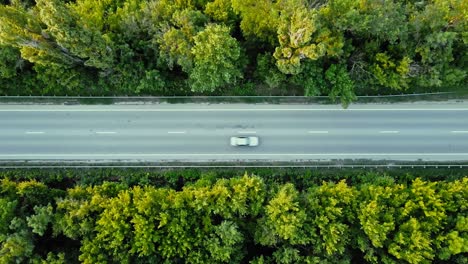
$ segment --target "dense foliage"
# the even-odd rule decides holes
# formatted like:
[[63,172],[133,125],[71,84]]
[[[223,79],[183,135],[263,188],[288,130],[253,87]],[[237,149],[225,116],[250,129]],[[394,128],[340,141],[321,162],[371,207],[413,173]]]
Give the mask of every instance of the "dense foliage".
[[158,186],[142,182],[129,185],[120,181],[91,185],[77,184],[64,189],[54,185],[59,181],[40,182],[33,179],[16,181],[12,174],[0,181],[0,263],[239,263],[468,263],[468,177],[450,181],[426,181],[416,177],[406,183],[397,182],[392,178],[375,175],[355,184],[342,180],[310,184],[306,188],[290,183],[276,183],[254,176],[232,177],[228,179],[216,179],[210,172],[177,190],[162,185]]
[[429,1],[377,0],[193,0],[70,0],[5,0],[0,2],[0,94],[111,95],[236,94],[286,94],[329,95],[333,98],[340,98],[345,105],[354,99],[355,94],[404,92],[409,90],[428,91],[440,90],[453,86],[466,86],[468,33],[467,0],[433,0]]

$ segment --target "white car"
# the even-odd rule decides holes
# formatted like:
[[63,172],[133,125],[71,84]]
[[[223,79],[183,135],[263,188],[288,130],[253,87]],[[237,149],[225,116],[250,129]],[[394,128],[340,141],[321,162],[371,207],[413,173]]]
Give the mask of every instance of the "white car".
[[259,142],[258,137],[252,136],[240,136],[238,137],[232,137],[230,138],[230,142],[231,146],[258,146]]

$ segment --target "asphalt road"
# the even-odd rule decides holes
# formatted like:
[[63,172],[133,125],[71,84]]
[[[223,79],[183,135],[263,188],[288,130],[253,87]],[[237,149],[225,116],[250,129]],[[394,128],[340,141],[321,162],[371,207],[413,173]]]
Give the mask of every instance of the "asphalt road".
[[[443,161],[468,160],[468,104],[464,103],[450,104],[354,105],[345,111],[338,106],[308,105],[123,105],[97,106],[64,106],[0,105],[0,160],[48,160],[52,159],[71,160],[186,160],[313,160],[346,159],[438,160]],[[260,137],[259,147],[230,147],[229,138],[237,135],[254,135]]]

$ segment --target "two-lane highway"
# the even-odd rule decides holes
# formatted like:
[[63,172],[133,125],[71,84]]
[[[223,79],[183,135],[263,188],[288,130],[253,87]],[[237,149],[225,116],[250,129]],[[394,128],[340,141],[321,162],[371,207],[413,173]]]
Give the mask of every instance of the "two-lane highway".
[[[172,160],[291,160],[345,159],[440,160],[468,160],[468,104],[445,104],[355,105],[343,111],[339,106],[321,105],[200,105],[193,104],[175,105],[119,105],[97,106],[0,105],[0,160],[140,160],[149,161]],[[260,137],[259,147],[230,147],[228,138],[238,135],[254,135]]]

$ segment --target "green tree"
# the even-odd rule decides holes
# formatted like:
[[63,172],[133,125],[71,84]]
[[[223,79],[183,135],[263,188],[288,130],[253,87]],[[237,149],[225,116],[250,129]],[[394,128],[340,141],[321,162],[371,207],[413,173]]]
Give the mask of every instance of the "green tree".
[[361,192],[365,200],[361,200],[358,215],[363,230],[366,235],[358,238],[358,244],[365,254],[366,260],[372,263],[397,263],[403,261],[410,263],[424,263],[432,261],[437,257],[433,239],[442,229],[447,219],[447,215],[439,187],[439,182],[430,183],[415,179],[410,186],[399,185],[387,186],[365,186]]
[[96,76],[90,71],[81,67],[76,67],[70,68],[55,64],[52,64],[48,66],[39,64],[37,64],[32,67],[36,73],[36,80],[39,81],[36,85],[41,87],[35,87],[40,91],[39,94],[44,95],[70,95],[91,94],[97,91],[95,82]]
[[[242,248],[244,237],[237,222],[245,216],[258,214],[263,201],[261,183],[258,179],[251,177],[244,177],[239,179],[221,180],[212,185],[201,182],[177,192],[173,190],[161,188],[157,189],[151,186],[143,187],[136,186],[130,189],[118,191],[116,196],[102,196],[102,189],[90,200],[99,202],[101,210],[89,213],[97,213],[97,217],[87,223],[95,227],[78,236],[83,236],[80,260],[86,263],[100,263],[110,260],[122,263],[132,263],[137,260],[152,262],[175,261],[182,258],[191,263],[206,263],[237,262],[243,257]],[[72,215],[76,215],[77,211],[73,208]],[[80,208],[89,207],[82,203]],[[65,204],[59,204],[62,211]],[[111,193],[115,194],[116,189],[112,189]]]
[[383,53],[377,53],[375,59],[375,63],[371,67],[371,72],[377,80],[379,85],[390,88],[396,90],[403,90],[409,88],[409,81],[410,67],[411,59],[405,56],[401,61],[397,62],[393,61],[387,54]]
[[301,72],[295,75],[291,76],[290,81],[292,84],[297,85],[303,88],[305,96],[316,96],[320,95],[324,93],[328,93],[329,89],[329,84],[325,78],[324,68],[320,61],[307,60],[301,63]]
[[232,0],[232,7],[235,13],[240,15],[241,18],[240,25],[242,32],[246,38],[252,38],[261,40],[261,41],[273,44],[277,42],[276,34],[279,21],[280,11],[279,13],[280,7],[271,0]]
[[34,244],[31,233],[27,229],[23,219],[15,217],[10,224],[11,232],[4,239],[0,244],[0,262],[5,263],[18,263],[25,262],[33,256]]
[[255,236],[256,242],[262,245],[274,246],[283,241],[288,241],[289,244],[305,244],[305,237],[302,229],[304,220],[307,218],[303,208],[302,209],[299,203],[299,194],[292,184],[286,184],[280,188],[278,192],[272,197],[265,209],[265,216],[259,220]]
[[105,204],[102,205],[103,209],[95,223],[95,228],[96,236],[84,241],[81,251],[80,259],[85,263],[104,263],[110,260],[121,263],[130,263],[130,249],[132,246],[132,225],[131,220],[134,209],[131,199],[131,192],[127,190],[123,190],[118,193],[116,197],[105,198]]
[[0,200],[0,241],[5,241],[8,232],[10,227],[9,227],[11,222],[15,216],[15,211],[17,204],[17,200],[13,200],[2,198]]
[[424,87],[434,87],[458,85],[462,84],[467,77],[466,71],[467,67],[466,41],[466,29],[468,25],[465,9],[467,4],[463,1],[441,1],[439,0],[426,3],[411,8],[411,18],[408,22],[411,32],[411,36],[414,40],[414,49],[417,55],[417,58],[412,66],[413,70],[412,73],[416,79],[415,84]]
[[58,46],[53,40],[50,35],[43,34],[42,22],[37,15],[26,11],[17,7],[9,6],[0,6],[0,43],[10,45],[19,49],[23,58],[37,64],[45,65],[57,64],[69,67],[78,64],[83,63],[82,59],[73,55],[69,51]]
[[279,71],[275,64],[275,60],[273,56],[269,54],[260,54],[257,56],[256,77],[258,78],[263,82],[268,85],[269,88],[277,88],[284,84],[288,77],[283,72]]
[[1,180],[0,189],[0,263],[22,263],[37,258],[35,250],[38,246],[38,236],[43,236],[45,231],[52,220],[53,215],[51,203],[62,194],[56,190],[51,190],[43,183],[33,180],[14,182],[5,178]]
[[44,32],[52,36],[60,48],[67,51],[83,60],[85,66],[93,67],[97,69],[105,70],[111,68],[114,61],[113,44],[110,38],[93,28],[85,26],[81,21],[81,17],[59,0],[37,0],[37,6],[41,21],[48,27]]
[[99,69],[106,73],[112,66],[113,56],[108,39],[102,36],[95,30],[85,28],[80,22],[79,17],[62,2],[44,0],[38,2],[36,12],[28,12],[18,7],[6,6],[0,6],[0,32],[0,42],[19,49],[23,58],[35,64],[34,69],[39,80],[43,81],[43,85],[36,85],[35,92],[41,94],[79,94],[86,87],[92,87],[89,82],[96,76],[95,70]]
[[323,44],[319,44],[313,43],[312,35],[317,31],[317,24],[316,15],[306,8],[301,8],[294,11],[291,15],[287,14],[281,16],[281,21],[278,28],[279,47],[276,48],[274,56],[277,60],[277,67],[283,72],[287,74],[298,74],[301,70],[301,60],[306,59],[316,60],[324,55],[325,55],[326,50]]
[[[0,181],[0,263],[71,263],[79,261],[86,263],[172,263],[176,262],[199,263],[349,263],[356,260],[368,263],[466,263],[468,232],[468,177],[462,177],[457,180],[427,181],[406,174],[398,179],[406,184],[396,184],[392,177],[376,174],[355,176],[338,182],[308,183],[304,186],[302,180],[296,178],[290,183],[279,185],[276,173],[266,185],[261,178],[246,174],[242,177],[220,178],[213,172],[206,173],[196,182],[189,181],[180,189],[176,191],[158,183],[158,188],[147,179],[130,183],[142,184],[131,187],[117,182],[106,182],[99,184],[93,178],[91,186],[75,185],[64,193],[45,184],[58,185],[64,184],[60,173],[48,176],[42,171],[36,174],[29,172],[20,175],[15,171],[2,173],[5,178]],[[7,178],[33,178],[39,174],[44,183],[33,180],[15,182]],[[107,176],[116,181],[129,180],[117,177],[114,170]],[[187,173],[185,179],[192,179],[194,173]],[[300,175],[285,175],[283,180]],[[169,177],[178,175],[179,171],[171,173]]]
[[57,220],[54,224],[54,229],[56,233],[62,233],[66,236],[72,239],[89,238],[93,231],[96,224],[96,216],[103,211],[103,206],[107,202],[107,198],[116,196],[120,191],[127,187],[121,184],[106,183],[93,187],[84,187],[79,185],[67,190],[67,194],[65,197],[57,199],[57,203],[56,210]]
[[225,24],[230,26],[234,26],[237,21],[237,17],[232,7],[232,1],[230,0],[215,0],[207,3],[205,8],[204,13],[208,16],[213,20],[217,22],[221,22]]
[[26,218],[28,226],[32,229],[32,232],[37,234],[41,236],[43,236],[48,227],[49,223],[53,223],[54,218],[54,214],[52,205],[50,203],[45,206],[35,206],[34,209],[34,214]]
[[212,263],[218,263],[222,262],[227,263],[231,262],[233,260],[239,260],[241,250],[241,246],[244,239],[242,234],[239,230],[237,224],[231,221],[222,221],[221,224],[214,227],[213,231],[207,239],[205,239],[205,246],[211,257]]
[[234,83],[237,79],[242,78],[241,64],[241,50],[237,40],[230,36],[230,31],[228,27],[220,25],[208,25],[205,29],[194,37],[195,44],[191,51],[194,57],[194,66],[189,75],[189,80],[192,91],[202,92],[206,91],[211,92],[225,85]]
[[199,11],[187,9],[174,12],[172,20],[173,26],[167,29],[163,35],[158,41],[160,48],[160,55],[163,60],[166,61],[170,69],[176,64],[182,67],[182,70],[187,73],[192,70],[194,62],[194,55],[191,51],[195,45],[195,36],[204,29],[204,26],[207,21],[207,17]]
[[440,194],[447,216],[443,229],[437,236],[433,243],[437,251],[437,256],[442,260],[449,260],[453,256],[460,255],[468,252],[468,188],[466,188],[468,182],[468,178],[464,178],[464,179],[451,182],[444,182],[440,183]]
[[4,46],[0,45],[0,78],[2,78],[9,79],[17,76],[17,72],[22,69],[25,62],[24,61],[21,57],[20,53],[19,53],[18,49],[6,45]]
[[347,108],[352,101],[356,100],[356,96],[354,91],[355,85],[354,87],[354,83],[350,78],[345,66],[340,64],[332,64],[325,73],[325,79],[330,83],[331,89],[329,95],[331,99],[335,101],[339,95],[341,103],[344,108]]
[[353,232],[352,231],[354,219],[354,213],[351,206],[357,195],[356,190],[352,187],[348,186],[343,180],[336,184],[332,183],[324,183],[320,186],[310,188],[305,195],[306,202],[304,206],[306,209],[307,219],[305,222],[305,237],[307,237],[308,245],[311,249],[310,259],[316,261],[320,259],[320,262],[327,261],[331,263],[345,263],[350,261],[351,257],[349,250]]

